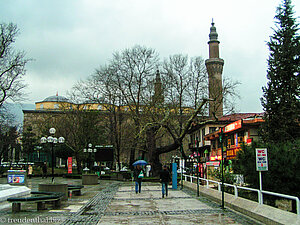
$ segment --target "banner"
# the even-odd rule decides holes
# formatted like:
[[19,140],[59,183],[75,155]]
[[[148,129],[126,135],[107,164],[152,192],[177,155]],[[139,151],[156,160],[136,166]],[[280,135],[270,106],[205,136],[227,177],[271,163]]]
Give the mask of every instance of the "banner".
[[68,157],[68,173],[72,173],[72,157]]

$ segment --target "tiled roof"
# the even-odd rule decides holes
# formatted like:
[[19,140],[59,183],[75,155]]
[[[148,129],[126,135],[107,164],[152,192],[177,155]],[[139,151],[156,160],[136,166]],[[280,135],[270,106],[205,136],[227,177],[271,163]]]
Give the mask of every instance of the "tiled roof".
[[241,119],[245,119],[251,117],[261,117],[265,114],[263,113],[236,113],[228,115],[227,115],[220,118],[219,117],[219,121],[236,121]]

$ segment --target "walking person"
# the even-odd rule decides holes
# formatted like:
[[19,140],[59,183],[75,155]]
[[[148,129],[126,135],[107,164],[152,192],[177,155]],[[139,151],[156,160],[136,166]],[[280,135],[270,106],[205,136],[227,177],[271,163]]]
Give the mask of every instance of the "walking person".
[[33,172],[33,168],[30,164],[28,167],[28,174],[29,180],[32,176]]
[[45,178],[47,178],[47,164],[45,161],[42,167],[42,179]]
[[141,166],[139,165],[137,165],[134,170],[133,177],[134,177],[135,185],[135,190],[136,194],[141,193],[141,186],[142,180],[144,176],[144,172]]
[[163,199],[165,195],[168,196],[168,184],[171,180],[170,173],[166,165],[164,165],[162,171],[160,173],[160,180],[162,184],[162,197]]

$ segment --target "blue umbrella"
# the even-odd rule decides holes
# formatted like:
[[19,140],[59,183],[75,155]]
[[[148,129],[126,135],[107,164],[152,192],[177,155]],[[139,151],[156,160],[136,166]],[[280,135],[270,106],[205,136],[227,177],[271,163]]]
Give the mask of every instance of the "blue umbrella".
[[139,160],[135,162],[134,161],[133,166],[142,165],[147,165],[147,162],[144,160]]

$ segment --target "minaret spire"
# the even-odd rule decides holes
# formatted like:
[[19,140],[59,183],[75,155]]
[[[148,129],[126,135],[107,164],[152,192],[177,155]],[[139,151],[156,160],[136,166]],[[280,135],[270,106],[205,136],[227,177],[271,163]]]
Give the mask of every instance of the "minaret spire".
[[163,90],[160,74],[159,70],[157,68],[156,75],[154,86],[154,93],[153,100],[154,104],[163,104],[164,100]]
[[213,22],[213,18],[210,29],[208,45],[209,43],[209,59],[206,60],[205,63],[209,77],[209,96],[211,99],[215,99],[215,101],[211,101],[209,104],[209,116],[211,117],[215,117],[213,116],[219,117],[223,116],[223,100],[222,77],[222,73],[223,69],[224,61],[223,59],[219,58],[219,48],[218,33],[217,33],[214,21]]

